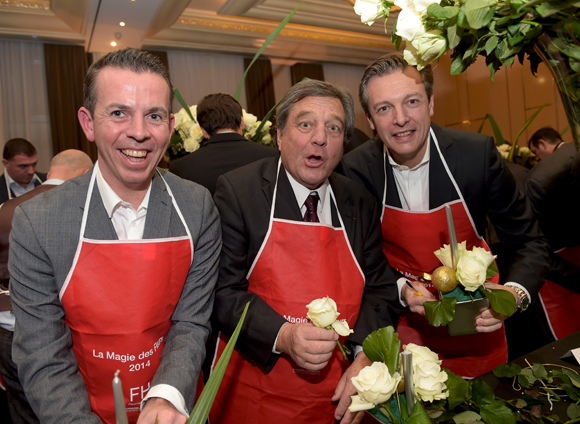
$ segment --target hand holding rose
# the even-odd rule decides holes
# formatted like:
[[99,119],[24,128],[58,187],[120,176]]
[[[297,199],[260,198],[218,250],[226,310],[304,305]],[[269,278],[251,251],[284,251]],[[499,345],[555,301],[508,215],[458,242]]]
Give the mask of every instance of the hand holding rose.
[[296,364],[301,367],[308,370],[315,371],[322,369],[326,366],[331,357],[335,347],[335,342],[339,336],[333,331],[316,327],[308,323],[294,324],[286,323],[281,328],[276,345],[276,351],[290,355]]

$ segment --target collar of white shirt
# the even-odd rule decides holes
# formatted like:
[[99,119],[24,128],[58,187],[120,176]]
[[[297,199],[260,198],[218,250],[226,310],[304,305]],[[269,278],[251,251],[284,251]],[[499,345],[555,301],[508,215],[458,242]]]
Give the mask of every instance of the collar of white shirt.
[[430,134],[427,141],[427,147],[423,158],[420,163],[411,169],[407,166],[398,164],[392,157],[390,151],[386,145],[384,145],[384,149],[387,153],[389,162],[390,165],[396,169],[403,170],[409,170],[413,171],[424,165],[428,163],[430,159]]
[[312,190],[298,183],[286,169],[285,171],[290,182],[302,215],[306,212],[306,207],[304,204],[310,193],[317,192],[319,196],[320,200],[317,211],[320,223],[328,225],[332,225],[332,219],[330,206],[330,191],[328,190],[329,184],[328,178],[319,188]]
[[[97,163],[94,168],[94,172],[96,173],[96,181],[106,210],[109,217],[111,219],[113,214],[120,206],[131,208],[129,209],[135,210],[131,204],[122,200],[114,191],[107,182],[106,182],[101,173]],[[151,182],[149,188],[142,202],[136,212],[139,213],[143,208],[146,212],[151,190]]]
[[9,186],[17,197],[35,188],[35,186],[36,174],[35,174],[26,188],[21,186],[21,185],[14,181],[6,170],[5,170],[4,174]]

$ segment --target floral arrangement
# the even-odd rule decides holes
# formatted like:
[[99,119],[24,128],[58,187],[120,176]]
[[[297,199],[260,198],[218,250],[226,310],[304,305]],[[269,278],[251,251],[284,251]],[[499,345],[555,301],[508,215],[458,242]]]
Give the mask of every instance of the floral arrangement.
[[[567,409],[568,424],[580,422],[580,376],[574,370],[558,367],[548,371],[545,366],[537,363],[523,369],[517,364],[497,366],[493,372],[496,377],[514,379],[514,399],[505,400],[498,397],[486,382],[475,379],[467,381],[442,367],[438,355],[426,347],[410,344],[403,346],[403,351],[412,353],[412,393],[403,393],[402,382],[405,377],[399,354],[401,346],[397,333],[389,326],[371,333],[363,343],[363,350],[373,365],[364,368],[352,381],[357,391],[349,408],[353,412],[366,410],[382,422],[398,424],[406,423],[419,424],[446,423],[463,424],[513,424],[517,422],[536,423],[555,423],[561,421],[552,411],[553,404],[567,396],[571,402]],[[415,404],[411,414],[407,411],[408,396],[413,396]],[[549,410],[542,411],[543,404],[549,406]]]
[[510,316],[518,309],[514,296],[508,291],[496,289],[484,288],[484,283],[489,280],[498,273],[497,267],[494,261],[496,257],[484,248],[474,246],[470,251],[466,247],[466,242],[464,241],[458,244],[458,258],[456,268],[453,268],[450,245],[445,245],[433,253],[439,259],[442,265],[431,274],[431,281],[434,287],[442,293],[442,299],[439,301],[425,302],[424,305],[427,318],[431,324],[435,326],[446,325],[454,318],[456,305],[458,300],[468,298],[472,300],[479,298],[488,298],[491,307],[497,312]]
[[[167,151],[168,159],[175,159],[197,150],[201,147],[205,145],[206,140],[203,135],[202,130],[197,120],[197,105],[189,106],[189,112],[184,108],[174,115],[175,119],[174,131]],[[270,132],[272,124],[268,119],[262,126],[262,121],[259,121],[255,115],[247,113],[243,108],[243,119],[245,126],[243,134],[246,139],[266,145],[271,146],[273,141]]]
[[379,19],[387,20],[392,6],[397,6],[401,9],[391,35],[392,40],[398,50],[402,41],[406,41],[404,55],[408,63],[421,69],[453,48],[451,74],[459,74],[474,62],[478,55],[487,56],[486,62],[493,78],[497,70],[503,65],[511,65],[517,55],[521,63],[527,53],[534,73],[542,59],[534,49],[533,44],[543,32],[557,32],[561,30],[568,36],[560,39],[553,47],[575,63],[576,68],[580,67],[580,57],[572,51],[577,51],[576,39],[580,31],[576,14],[578,10],[578,3],[573,1],[525,0],[357,0],[354,7],[355,12],[360,15],[362,22],[371,25]]
[[[514,153],[512,158],[512,162],[530,169],[537,164],[537,159],[534,153],[527,147],[521,147],[516,144]],[[512,146],[508,143],[504,143],[504,144],[496,146],[500,154],[505,161],[508,161],[510,152]]]
[[[341,314],[337,312],[337,306],[334,300],[327,296],[327,297],[314,300],[306,306],[308,309],[307,316],[314,325],[320,328],[332,329],[341,336],[347,337],[354,331],[348,327],[347,321],[340,321],[336,318]],[[347,353],[351,352],[337,340],[337,344],[341,351],[345,360],[347,360]]]

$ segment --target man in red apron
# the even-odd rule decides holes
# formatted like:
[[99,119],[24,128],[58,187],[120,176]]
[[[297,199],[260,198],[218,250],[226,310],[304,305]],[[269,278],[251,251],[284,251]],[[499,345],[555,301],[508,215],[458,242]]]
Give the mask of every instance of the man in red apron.
[[344,157],[345,174],[363,184],[383,205],[382,224],[385,252],[391,266],[403,273],[424,296],[416,296],[406,285],[402,285],[401,302],[410,308],[401,318],[397,329],[403,344],[410,342],[428,346],[439,354],[444,366],[462,376],[474,377],[490,370],[507,359],[507,347],[502,324],[506,317],[486,308],[476,320],[476,330],[481,333],[450,338],[445,328],[432,328],[424,317],[423,302],[433,299],[433,287],[425,286],[416,280],[424,272],[431,272],[441,264],[433,252],[449,242],[444,205],[450,204],[453,213],[458,241],[466,241],[468,250],[475,246],[488,248],[481,236],[487,224],[486,215],[491,219],[503,244],[517,251],[515,260],[510,267],[506,285],[496,287],[511,291],[522,310],[535,297],[542,284],[546,263],[546,241],[539,235],[537,222],[512,176],[497,151],[491,137],[440,127],[430,121],[434,111],[432,70],[428,66],[420,72],[405,62],[402,54],[394,53],[383,56],[368,66],[361,82],[359,94],[371,128],[377,131],[377,137]]
[[[295,85],[286,94],[277,114],[277,141],[281,156],[262,160],[220,176],[214,198],[222,220],[223,245],[214,312],[220,334],[216,360],[239,318],[246,302],[251,302],[245,322],[210,415],[210,423],[334,423],[336,418],[344,423],[362,419],[346,410],[355,391],[349,379],[371,362],[356,348],[371,331],[395,323],[399,312],[396,284],[397,275],[389,266],[381,251],[380,212],[376,201],[357,184],[332,172],[342,155],[344,141],[352,131],[354,120],[353,100],[350,95],[330,84],[309,79]],[[306,305],[313,299],[330,296],[338,304],[339,319],[345,319],[354,331],[347,342],[358,354],[352,365],[345,361],[336,345],[337,335],[332,331],[315,327],[308,321]]]
[[580,204],[580,163],[578,151],[574,142],[564,145],[542,160],[531,170],[526,179],[526,193],[539,220],[542,231],[546,234],[552,252],[550,256],[550,267],[546,275],[546,282],[540,293],[543,305],[543,311],[547,315],[553,335],[557,340],[580,329],[580,323],[578,309],[580,305],[580,226],[576,217]]
[[88,139],[98,146],[98,160],[91,171],[27,202],[16,209],[13,224],[10,255],[11,291],[16,318],[13,354],[25,392],[35,412],[42,423],[116,423],[112,383],[115,371],[120,370],[126,414],[130,423],[184,423],[192,406],[207,336],[221,243],[218,214],[207,190],[155,168],[167,147],[174,121],[170,106],[172,89],[166,69],[155,57],[134,48],[111,53],[92,65],[86,77],[84,106],[79,111],[79,120]]

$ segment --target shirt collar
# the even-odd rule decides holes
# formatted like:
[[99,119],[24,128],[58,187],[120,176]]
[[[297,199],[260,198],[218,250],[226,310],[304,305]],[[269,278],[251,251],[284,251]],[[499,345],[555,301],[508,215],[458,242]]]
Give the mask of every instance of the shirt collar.
[[[9,174],[7,170],[5,168],[4,175],[5,173],[5,177],[10,187],[12,187],[12,184],[20,185],[16,182],[15,182]],[[33,177],[27,187],[29,187],[31,184],[34,185],[34,182],[37,178],[35,173],[33,176]],[[23,190],[25,189],[24,187]]]
[[[429,133],[427,143],[427,147],[423,158],[420,163],[410,170],[415,170],[429,162],[430,156],[430,135]],[[407,170],[409,169],[407,166],[396,163],[392,157],[390,152],[387,146],[385,144],[384,150],[386,150],[388,156],[389,164],[393,167],[403,170],[403,169]]]
[[[122,200],[114,191],[107,182],[106,182],[101,173],[97,161],[94,167],[94,171],[96,174],[96,180],[99,191],[109,218],[111,218],[116,209],[121,206],[129,207],[133,208],[131,204]],[[138,211],[142,209],[142,208],[146,211],[151,191],[151,182],[148,189],[148,190],[141,204],[137,210]]]
[[51,179],[49,179],[44,182],[43,185],[45,184],[48,185],[59,185],[65,182],[64,181],[64,180],[53,178]]
[[293,190],[298,203],[301,208],[309,195],[313,192],[317,192],[319,196],[320,200],[320,206],[319,211],[322,211],[324,207],[324,202],[326,199],[326,194],[329,184],[328,178],[321,186],[314,190],[308,188],[302,185],[295,180],[289,172],[285,168],[286,175],[287,175]]

